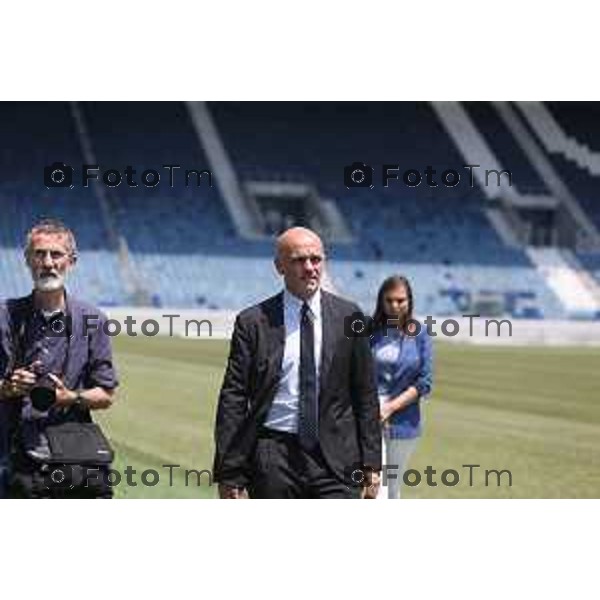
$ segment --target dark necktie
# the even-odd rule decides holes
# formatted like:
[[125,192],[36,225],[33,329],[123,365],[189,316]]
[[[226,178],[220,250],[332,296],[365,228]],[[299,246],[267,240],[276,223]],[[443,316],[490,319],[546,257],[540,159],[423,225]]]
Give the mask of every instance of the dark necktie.
[[309,313],[309,306],[304,302],[301,312],[301,323],[299,385],[300,396],[299,401],[299,411],[298,432],[300,445],[307,450],[313,450],[318,445],[318,417],[317,394],[317,382],[314,347],[314,332],[313,321]]

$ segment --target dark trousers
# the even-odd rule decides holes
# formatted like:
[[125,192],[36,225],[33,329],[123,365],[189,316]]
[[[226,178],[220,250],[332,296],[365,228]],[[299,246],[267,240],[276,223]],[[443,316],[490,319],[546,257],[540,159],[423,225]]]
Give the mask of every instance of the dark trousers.
[[350,499],[358,499],[360,495],[360,488],[349,487],[332,473],[318,447],[315,451],[308,452],[301,448],[295,435],[271,431],[263,431],[258,438],[254,458],[252,481],[249,490],[249,497],[259,499],[299,498]]

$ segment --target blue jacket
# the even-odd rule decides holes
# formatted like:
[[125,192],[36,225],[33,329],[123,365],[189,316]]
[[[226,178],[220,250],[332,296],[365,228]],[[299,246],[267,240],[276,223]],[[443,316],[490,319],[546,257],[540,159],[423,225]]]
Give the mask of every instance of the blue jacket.
[[[371,348],[375,364],[379,399],[382,403],[397,396],[411,386],[417,387],[419,398],[429,395],[432,385],[432,342],[425,326],[421,325],[421,329],[416,336],[407,335],[395,328],[379,331],[371,337]],[[387,432],[390,438],[414,438],[421,435],[420,401],[418,400],[393,414],[388,421],[389,425]]]

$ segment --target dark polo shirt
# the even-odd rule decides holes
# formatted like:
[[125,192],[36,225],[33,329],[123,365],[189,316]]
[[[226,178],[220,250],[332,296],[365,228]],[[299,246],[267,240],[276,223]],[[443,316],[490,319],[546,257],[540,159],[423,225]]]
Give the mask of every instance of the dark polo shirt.
[[[14,357],[18,356],[16,339],[23,339],[23,362],[17,366],[29,365],[36,360],[41,361],[40,382],[48,381],[45,374],[50,372],[62,377],[68,389],[87,389],[99,386],[108,389],[117,388],[118,380],[112,357],[111,337],[102,329],[108,317],[97,308],[90,304],[70,296],[66,298],[66,311],[47,317],[40,311],[33,308],[32,299],[30,295],[22,298],[8,300],[0,305],[0,378],[4,379],[15,368]],[[27,419],[29,399],[25,398],[23,402],[12,400],[0,400],[0,498],[2,494],[3,469],[8,463],[12,431],[21,413]],[[52,420],[71,418],[68,412],[61,409],[50,413]]]

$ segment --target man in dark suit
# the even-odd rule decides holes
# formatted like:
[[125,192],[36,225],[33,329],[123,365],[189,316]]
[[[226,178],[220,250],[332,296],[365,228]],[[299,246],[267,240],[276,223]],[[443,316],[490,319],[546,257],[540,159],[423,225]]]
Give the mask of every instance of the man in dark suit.
[[321,239],[309,229],[294,226],[277,239],[275,265],[285,284],[284,291],[240,313],[236,319],[227,367],[219,398],[215,430],[216,448],[213,476],[218,483],[220,498],[355,498],[376,496],[381,468],[381,435],[378,401],[368,338],[348,336],[348,319],[359,310],[356,305],[320,289],[325,258]]

